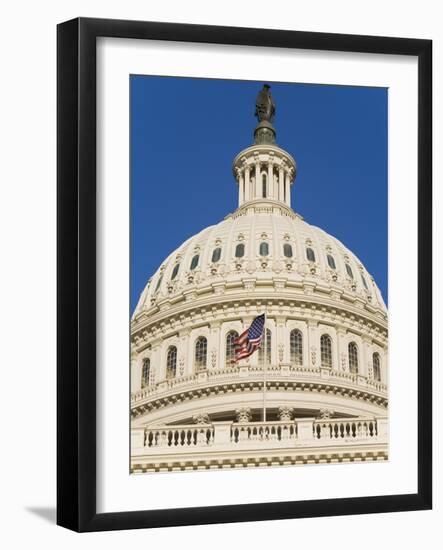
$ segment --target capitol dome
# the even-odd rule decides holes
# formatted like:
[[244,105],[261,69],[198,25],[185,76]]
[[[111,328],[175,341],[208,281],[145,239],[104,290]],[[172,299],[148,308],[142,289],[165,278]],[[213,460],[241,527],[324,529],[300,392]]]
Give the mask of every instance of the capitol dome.
[[323,293],[341,292],[351,303],[359,300],[386,319],[386,307],[380,292],[373,279],[356,256],[339,241],[321,229],[305,222],[301,216],[275,201],[261,199],[248,202],[218,224],[208,227],[189,239],[167,257],[150,280],[141,296],[134,313],[134,320],[145,310],[166,300],[176,299],[180,296],[184,299],[191,292],[198,294],[205,291],[205,286],[223,282],[232,289],[241,288],[244,278],[254,277],[259,285],[275,279],[284,287],[291,286],[293,294],[305,292],[303,283],[310,283],[322,288]]
[[[202,230],[171,253],[152,275],[142,293],[131,320],[131,355],[132,471],[160,470],[268,464],[276,461],[284,448],[287,463],[313,461],[387,459],[387,309],[376,283],[361,261],[336,238],[309,224],[291,208],[291,188],[296,178],[295,158],[276,145],[272,117],[259,119],[254,144],[239,153],[232,164],[239,195],[238,208],[217,224]],[[266,313],[266,335],[259,350],[244,361],[235,362],[235,340],[260,313]]]

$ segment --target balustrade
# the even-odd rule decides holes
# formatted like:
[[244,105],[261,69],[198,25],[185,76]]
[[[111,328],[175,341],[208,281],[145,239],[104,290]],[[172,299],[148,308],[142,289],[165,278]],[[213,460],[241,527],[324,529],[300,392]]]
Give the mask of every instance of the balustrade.
[[206,446],[212,445],[214,440],[214,429],[212,425],[200,426],[178,426],[150,429],[146,430],[145,443],[145,447],[157,447],[168,448]]
[[313,433],[314,439],[358,439],[375,438],[377,435],[377,422],[373,419],[350,419],[348,420],[322,420],[314,422],[313,429]]
[[[228,367],[221,369],[209,369],[204,372],[204,378],[196,374],[162,381],[133,393],[131,397],[131,401],[133,406],[140,402],[180,388],[190,388],[220,382],[235,382],[241,380],[263,380],[263,369],[261,365],[255,366],[243,365],[240,367]],[[387,385],[369,378],[347,372],[328,369],[326,373],[319,368],[280,364],[274,364],[266,367],[269,381],[280,378],[284,379],[319,380],[353,385],[386,394]]]
[[268,422],[264,423],[254,423],[232,424],[231,431],[231,442],[235,444],[245,442],[255,442],[259,441],[270,442],[282,441],[287,442],[292,439],[296,439],[296,424],[293,422]]
[[150,452],[189,452],[193,449],[200,451],[205,450],[253,448],[263,448],[276,446],[292,448],[296,446],[309,447],[352,444],[356,442],[373,441],[379,443],[387,443],[387,418],[319,419],[306,418],[293,421],[257,422],[215,422],[211,424],[199,425],[164,426],[145,429],[143,442],[140,440],[140,447],[148,448]]

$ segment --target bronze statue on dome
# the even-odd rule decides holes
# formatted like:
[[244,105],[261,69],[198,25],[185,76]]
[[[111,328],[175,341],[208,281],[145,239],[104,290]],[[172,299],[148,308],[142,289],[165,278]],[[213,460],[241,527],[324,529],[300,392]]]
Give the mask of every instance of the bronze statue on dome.
[[273,100],[272,96],[270,92],[270,87],[268,84],[264,84],[262,90],[258,93],[256,101],[255,115],[259,122],[265,121],[272,122],[275,116],[275,104]]

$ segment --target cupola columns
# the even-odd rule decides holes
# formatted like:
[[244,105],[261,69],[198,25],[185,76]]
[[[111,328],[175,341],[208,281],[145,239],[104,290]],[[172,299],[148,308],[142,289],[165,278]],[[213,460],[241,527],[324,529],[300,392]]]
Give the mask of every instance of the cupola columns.
[[249,201],[275,201],[283,203],[287,206],[291,207],[291,198],[290,189],[295,180],[296,170],[295,160],[285,151],[274,145],[256,145],[244,150],[234,159],[233,170],[239,189],[238,202],[239,208]]
[[238,204],[239,208],[252,201],[257,202],[279,202],[291,208],[291,194],[290,189],[295,180],[296,174],[296,166],[295,159],[288,153],[275,144],[276,132],[272,124],[275,114],[275,105],[269,90],[271,86],[265,85],[257,96],[255,113],[259,122],[254,131],[254,145],[240,152],[234,160],[233,165],[233,172],[239,187]]

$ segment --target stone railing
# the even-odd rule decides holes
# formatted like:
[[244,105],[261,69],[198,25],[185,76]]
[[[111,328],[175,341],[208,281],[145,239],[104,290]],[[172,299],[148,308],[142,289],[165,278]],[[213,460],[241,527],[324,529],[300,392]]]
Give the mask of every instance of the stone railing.
[[359,440],[378,437],[377,423],[376,419],[362,418],[356,419],[334,420],[319,420],[314,422],[313,427],[313,433],[314,439],[331,440]]
[[304,418],[293,421],[257,422],[236,423],[232,422],[215,422],[203,425],[159,426],[148,428],[132,428],[131,451],[133,455],[167,453],[187,453],[195,451],[217,451],[243,449],[262,449],[278,447],[294,448],[299,447],[320,447],[340,445],[353,445],[357,443],[387,443],[387,418],[325,419]]
[[199,425],[195,426],[186,425],[178,426],[162,427],[145,430],[144,446],[151,448],[171,448],[204,447],[212,444],[214,440],[214,427],[211,425]]
[[[263,366],[246,366],[228,367],[221,369],[209,369],[190,375],[161,381],[131,394],[131,406],[134,407],[143,402],[182,390],[197,388],[224,383],[246,382],[255,381],[261,382],[263,378]],[[269,365],[266,369],[266,378],[268,383],[277,380],[284,380],[314,382],[328,382],[349,387],[355,387],[359,389],[386,395],[388,390],[386,385],[365,376],[358,374],[326,368],[317,368],[280,364],[278,365]]]
[[247,442],[287,442],[296,439],[297,429],[296,431],[297,426],[295,422],[252,422],[248,423],[233,423],[231,426],[231,443],[237,444]]

